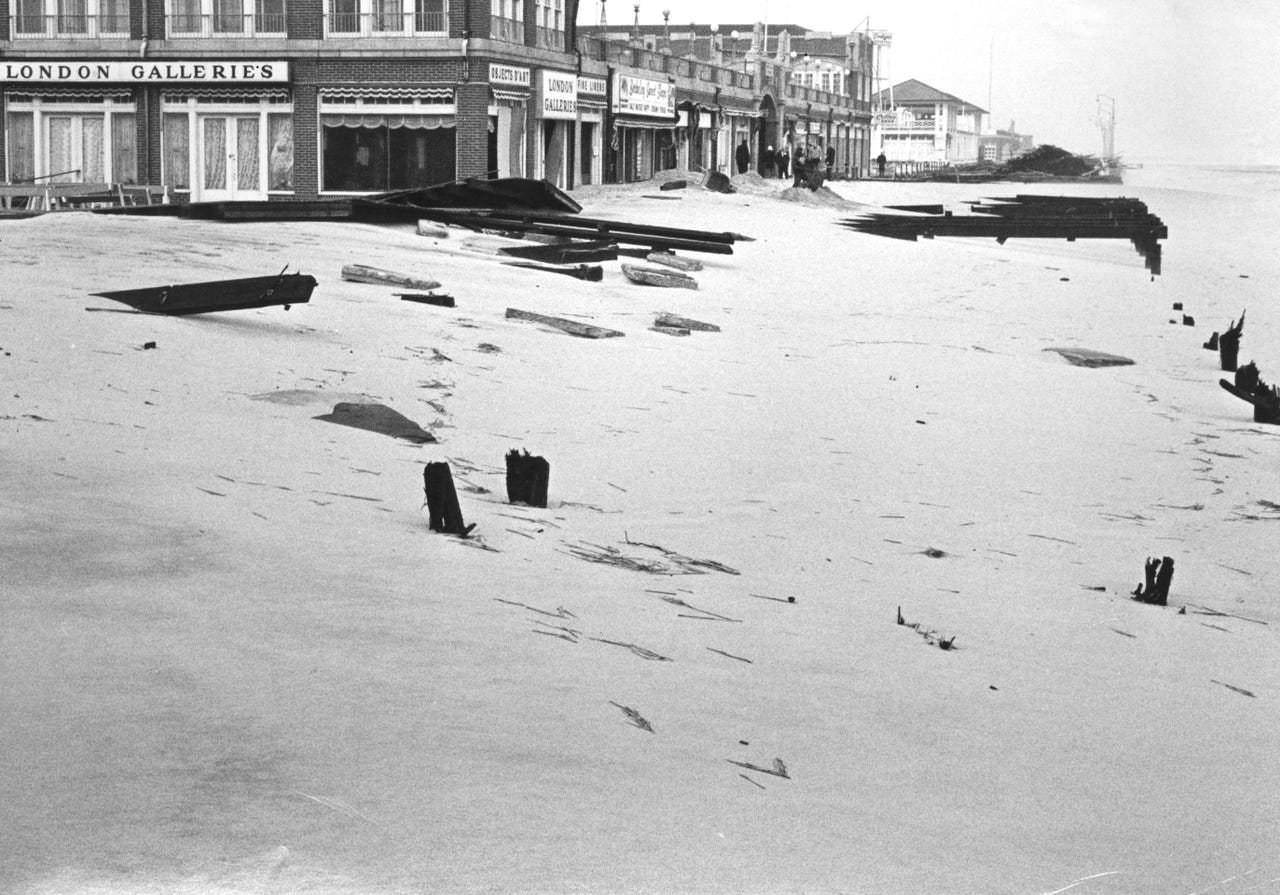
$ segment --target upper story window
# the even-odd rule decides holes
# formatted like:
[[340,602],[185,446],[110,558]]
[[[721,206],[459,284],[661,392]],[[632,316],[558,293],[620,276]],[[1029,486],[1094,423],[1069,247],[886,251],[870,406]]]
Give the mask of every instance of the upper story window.
[[16,0],[12,35],[15,39],[53,37],[59,38],[128,37],[130,32],[129,11],[129,0]]
[[563,0],[535,0],[535,23],[538,47],[556,50],[563,50],[565,45]]
[[330,36],[387,36],[442,35],[447,32],[448,0],[327,0],[326,34]]
[[169,37],[196,36],[233,36],[284,35],[286,31],[284,0],[168,0],[167,19],[167,32]]
[[493,0],[493,14],[491,18],[491,35],[493,39],[501,40],[519,44],[523,44],[525,39],[524,10],[522,0]]

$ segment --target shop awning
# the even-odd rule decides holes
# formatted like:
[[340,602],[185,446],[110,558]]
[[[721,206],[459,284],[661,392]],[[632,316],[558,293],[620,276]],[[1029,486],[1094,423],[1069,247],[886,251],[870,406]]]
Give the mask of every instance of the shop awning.
[[673,129],[678,126],[675,118],[663,119],[625,115],[614,115],[612,122],[615,127],[637,129],[666,130]]

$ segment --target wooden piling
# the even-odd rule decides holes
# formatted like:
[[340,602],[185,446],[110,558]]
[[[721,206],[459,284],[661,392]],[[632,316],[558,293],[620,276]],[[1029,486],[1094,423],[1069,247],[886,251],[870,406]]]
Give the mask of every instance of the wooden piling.
[[475,526],[465,525],[453,482],[450,468],[447,462],[428,462],[424,469],[424,486],[429,516],[429,528],[433,531],[466,537]]
[[514,449],[506,454],[506,484],[509,503],[523,503],[536,507],[546,507],[549,478],[549,462],[543,457],[530,455],[526,449],[523,453]]

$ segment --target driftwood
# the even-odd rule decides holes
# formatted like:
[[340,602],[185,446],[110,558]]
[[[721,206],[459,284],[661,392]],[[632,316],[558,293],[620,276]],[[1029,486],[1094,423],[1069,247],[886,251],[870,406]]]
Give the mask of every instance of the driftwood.
[[559,266],[547,265],[526,261],[509,261],[501,263],[508,266],[559,274],[571,276],[585,281],[598,282],[603,280],[603,268],[599,265],[578,264],[573,266]]
[[513,308],[507,308],[505,315],[508,319],[516,319],[539,323],[559,329],[574,336],[596,339],[625,336],[623,332],[557,317],[549,316]]
[[342,279],[352,282],[404,287],[419,290],[431,290],[439,288],[441,284],[436,281],[364,265],[352,264],[343,266],[341,273]]
[[650,329],[656,332],[679,337],[691,335],[691,331],[687,328],[663,325],[655,323]]
[[458,501],[448,462],[428,462],[424,469],[424,487],[429,516],[429,527],[433,531],[467,537],[476,524],[465,525]]
[[719,325],[703,322],[670,313],[662,312],[657,315],[655,321],[655,327],[673,327],[688,330],[711,332],[721,332]]
[[664,252],[656,251],[648,253],[645,257],[649,262],[687,272],[691,271],[695,272],[703,270],[703,264],[695,259],[691,259],[678,256],[671,252]]
[[1152,605],[1166,606],[1174,568],[1174,560],[1167,556],[1162,559],[1148,558],[1144,566],[1145,578],[1145,583],[1138,586],[1133,593],[1133,597],[1136,601]]
[[627,279],[638,284],[652,286],[682,288],[697,290],[698,286],[697,281],[692,277],[679,271],[625,264],[620,265]]
[[541,456],[531,456],[526,449],[523,453],[513,450],[506,454],[506,485],[509,503],[523,503],[536,507],[546,508],[549,477],[549,462]]
[[1219,338],[1220,366],[1223,371],[1234,372],[1237,368],[1239,346],[1245,318],[1245,311],[1242,311],[1239,321],[1233,321],[1226,331]]
[[401,300],[443,307],[451,308],[455,307],[455,301],[452,296],[444,295],[438,295],[419,293],[395,293]]

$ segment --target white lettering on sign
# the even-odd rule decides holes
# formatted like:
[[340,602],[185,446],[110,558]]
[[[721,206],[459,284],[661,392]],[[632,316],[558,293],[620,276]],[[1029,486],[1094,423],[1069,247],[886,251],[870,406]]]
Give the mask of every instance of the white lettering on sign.
[[618,113],[649,117],[675,119],[675,96],[674,85],[668,83],[616,73],[613,103],[613,110]]
[[140,62],[118,61],[94,62],[68,61],[45,61],[30,63],[8,61],[0,64],[0,81],[23,83],[133,83],[160,82],[253,82],[276,83],[289,82],[289,62],[272,60],[248,62],[242,61],[156,61]]
[[489,83],[526,88],[531,87],[531,72],[529,68],[493,63],[489,64]]
[[577,78],[572,74],[549,71],[539,71],[539,93],[538,98],[539,118],[572,120],[576,118],[578,109]]
[[606,79],[579,75],[577,79],[577,88],[580,95],[584,94],[588,95],[603,96],[607,94],[607,84]]

